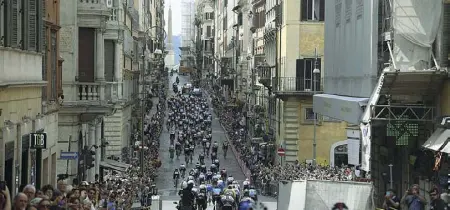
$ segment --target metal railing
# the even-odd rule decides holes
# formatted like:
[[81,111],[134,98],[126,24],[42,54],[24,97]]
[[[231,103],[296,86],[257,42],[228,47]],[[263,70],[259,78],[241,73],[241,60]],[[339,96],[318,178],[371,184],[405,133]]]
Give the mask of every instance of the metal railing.
[[[314,87],[314,83],[312,79],[308,79],[299,77],[281,77],[277,78],[274,78],[273,81],[274,91],[277,92],[308,92],[321,91],[320,79],[317,79],[315,83],[315,89]],[[316,77],[320,78],[320,74]]]

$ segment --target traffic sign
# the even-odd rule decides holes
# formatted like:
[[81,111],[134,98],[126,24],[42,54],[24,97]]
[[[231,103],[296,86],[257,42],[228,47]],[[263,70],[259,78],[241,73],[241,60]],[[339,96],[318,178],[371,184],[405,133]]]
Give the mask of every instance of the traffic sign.
[[60,154],[60,158],[58,159],[63,160],[74,160],[78,158],[78,152],[65,152],[61,151]]
[[30,149],[46,149],[47,143],[47,134],[45,133],[31,133],[29,134],[30,144]]
[[280,156],[285,156],[285,150],[283,148],[279,148],[277,151],[277,154]]

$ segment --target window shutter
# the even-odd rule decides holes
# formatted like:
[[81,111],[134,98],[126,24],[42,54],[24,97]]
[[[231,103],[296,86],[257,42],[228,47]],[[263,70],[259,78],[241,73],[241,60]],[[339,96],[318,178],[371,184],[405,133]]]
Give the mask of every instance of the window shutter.
[[[47,75],[47,66],[48,56],[48,52],[46,49],[43,53],[42,62],[42,80],[46,81],[48,80]],[[45,87],[42,87],[42,100],[47,100],[47,86],[43,86]],[[44,29],[45,31],[45,26]]]
[[57,97],[57,73],[58,62],[57,53],[57,33],[56,31],[52,31],[51,34],[51,99],[56,99]]
[[324,21],[325,19],[325,0],[320,0],[320,4],[319,15],[319,21]]
[[37,50],[37,24],[37,0],[28,0],[28,33],[26,37],[28,38],[27,42],[28,48],[26,49],[30,50],[35,51]]
[[13,47],[18,47],[19,45],[19,39],[18,35],[19,31],[18,22],[18,14],[19,4],[18,0],[11,0],[11,8],[10,21],[9,23],[11,28],[10,35],[10,46]]
[[309,4],[308,6],[308,0],[302,0],[301,5],[301,21],[304,21],[308,20],[308,15],[307,13]]
[[297,78],[301,78],[304,79],[304,60],[302,59],[297,59],[296,62],[296,76]]
[[238,15],[238,24],[239,26],[243,25],[243,15],[244,14],[240,13]]

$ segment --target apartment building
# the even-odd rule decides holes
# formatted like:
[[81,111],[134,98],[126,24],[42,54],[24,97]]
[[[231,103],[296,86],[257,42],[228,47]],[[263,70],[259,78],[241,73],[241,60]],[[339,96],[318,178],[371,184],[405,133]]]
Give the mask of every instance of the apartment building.
[[[249,64],[249,68],[252,71],[251,78],[253,93],[252,97],[253,99],[252,105],[256,105],[262,107],[263,116],[268,116],[268,89],[263,85],[264,81],[264,78],[270,78],[270,76],[266,77],[260,69],[266,59],[265,52],[265,42],[264,35],[266,19],[266,0],[259,0],[255,1],[252,1],[252,9],[249,15],[251,18],[251,22],[250,31],[252,32],[251,37],[250,43],[251,47],[251,55]],[[263,124],[266,124],[266,119],[261,119]],[[259,116],[255,112],[254,117]],[[263,80],[259,79],[263,78]]]
[[214,9],[214,5],[212,2],[205,0],[201,1],[196,1],[196,51],[200,54],[196,56],[201,56],[197,59],[198,65],[196,66],[201,68],[201,74],[199,75],[203,81],[212,76],[214,72],[214,36],[215,32],[214,17],[215,16]]
[[[44,184],[56,184],[56,164],[59,149],[56,145],[58,138],[58,110],[63,98],[60,82],[61,62],[58,46],[59,28],[59,0],[53,1],[38,0],[22,1],[9,0],[3,2],[0,6],[0,71],[3,76],[0,79],[0,130],[0,175],[6,182],[12,194],[18,193],[16,189],[21,185],[31,183],[42,186]],[[38,160],[36,156],[36,151],[30,149],[30,133],[43,132],[47,133],[47,143],[46,148],[42,153],[42,159]],[[40,161],[40,173],[36,174],[37,161]]]
[[195,0],[182,0],[181,3],[181,36],[182,40],[180,50],[181,48],[181,53],[180,66],[191,68],[195,67],[195,56],[193,52],[195,51],[195,27],[194,23],[195,19]]
[[[323,86],[321,82],[323,73],[327,70],[323,68],[325,4],[325,0],[310,0],[274,1],[266,2],[266,15],[267,13],[266,31],[272,39],[276,41],[276,53],[268,51],[266,55],[269,64],[268,69],[274,69],[268,75],[273,76],[272,85],[273,94],[277,99],[273,107],[277,108],[271,112],[276,114],[276,134],[278,144],[286,150],[285,162],[297,161],[315,161],[321,164],[337,165],[342,163],[347,164],[346,123],[329,117],[318,115],[313,112],[313,95],[322,92]],[[278,8],[282,14],[275,17],[275,25],[268,21],[273,18],[273,8]],[[274,25],[278,30],[275,35],[270,35],[273,31]],[[266,48],[271,45],[266,40]]]
[[78,152],[90,150],[95,152],[95,166],[89,169],[84,168],[83,161],[70,161],[68,167],[65,160],[59,161],[59,173],[65,173],[67,166],[70,174],[78,174],[79,179],[93,181],[96,174],[102,175],[102,169],[111,168],[120,169],[124,164],[119,162],[123,153],[130,154],[129,149],[136,139],[132,135],[137,128],[139,119],[132,117],[133,105],[138,102],[139,92],[139,76],[141,72],[150,68],[149,60],[157,46],[162,45],[158,34],[162,31],[151,27],[158,24],[161,26],[164,20],[161,16],[163,1],[137,0],[79,0],[61,2],[61,38],[59,42],[61,51],[61,57],[67,65],[63,66],[62,85],[65,94],[65,100],[61,108],[59,119],[59,140],[60,150]]

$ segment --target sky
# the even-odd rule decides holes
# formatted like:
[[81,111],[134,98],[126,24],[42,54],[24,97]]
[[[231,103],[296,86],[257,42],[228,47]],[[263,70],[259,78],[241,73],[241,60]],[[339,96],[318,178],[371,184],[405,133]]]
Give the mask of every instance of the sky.
[[[172,7],[172,31],[173,35],[179,35],[181,32],[181,0],[166,0],[165,13],[164,11],[165,16],[165,20],[168,20],[168,11],[170,4]],[[164,30],[168,31],[168,24],[166,24],[166,29]]]

